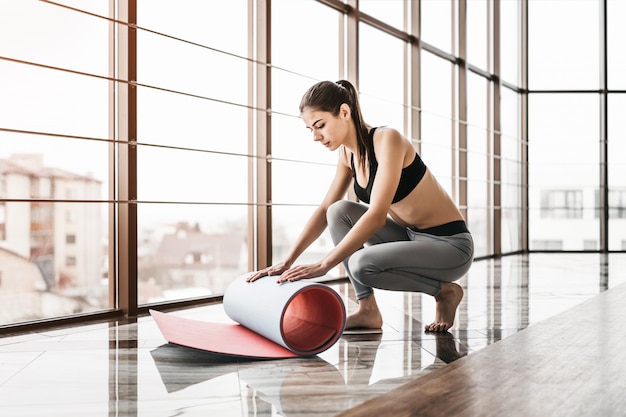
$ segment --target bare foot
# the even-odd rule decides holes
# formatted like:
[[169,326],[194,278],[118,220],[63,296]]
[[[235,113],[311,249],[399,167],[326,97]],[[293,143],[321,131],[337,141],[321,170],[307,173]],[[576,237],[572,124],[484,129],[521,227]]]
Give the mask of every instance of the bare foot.
[[436,316],[434,322],[425,326],[425,331],[438,332],[445,332],[453,326],[457,308],[463,297],[463,290],[458,284],[452,283],[443,283],[439,294],[435,296],[436,304]]
[[346,329],[362,328],[377,329],[381,329],[383,322],[382,317],[373,294],[360,300],[359,301],[359,307],[358,311],[348,316],[346,320]]

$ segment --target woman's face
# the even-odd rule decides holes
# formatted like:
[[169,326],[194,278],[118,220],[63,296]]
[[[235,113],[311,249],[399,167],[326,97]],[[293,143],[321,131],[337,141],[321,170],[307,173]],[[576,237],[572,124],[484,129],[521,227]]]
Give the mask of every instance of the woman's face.
[[313,140],[320,143],[331,151],[335,150],[345,143],[348,136],[350,118],[349,107],[345,104],[341,106],[339,114],[336,116],[329,112],[322,111],[305,108],[301,114],[301,117],[305,123],[306,127],[313,133]]

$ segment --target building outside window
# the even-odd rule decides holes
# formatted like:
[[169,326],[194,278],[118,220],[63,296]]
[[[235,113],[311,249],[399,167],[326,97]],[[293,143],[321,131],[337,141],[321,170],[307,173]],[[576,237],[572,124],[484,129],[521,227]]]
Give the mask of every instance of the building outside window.
[[541,197],[541,217],[545,219],[580,219],[583,215],[583,190],[543,190]]

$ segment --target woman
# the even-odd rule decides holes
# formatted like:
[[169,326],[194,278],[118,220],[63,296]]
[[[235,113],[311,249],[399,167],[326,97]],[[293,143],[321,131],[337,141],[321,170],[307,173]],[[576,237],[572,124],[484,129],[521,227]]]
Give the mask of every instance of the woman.
[[[265,276],[278,275],[278,283],[322,276],[343,261],[359,302],[358,311],[347,318],[346,329],[364,328],[381,329],[383,322],[372,288],[428,293],[436,298],[435,321],[425,326],[425,331],[446,332],[453,324],[457,308],[463,296],[463,289],[454,282],[467,272],[473,262],[473,241],[460,211],[423,162],[411,144],[395,129],[384,127],[372,128],[363,121],[356,90],[350,82],[342,80],[337,82],[325,81],[315,84],[303,96],[300,106],[301,117],[313,134],[313,139],[332,151],[339,150],[339,158],[335,176],[324,199],[306,224],[302,232],[284,261],[253,273],[247,280],[251,282]],[[327,226],[336,247],[316,264],[292,266],[299,255],[322,234]],[[343,200],[353,179],[356,195],[363,203]]]

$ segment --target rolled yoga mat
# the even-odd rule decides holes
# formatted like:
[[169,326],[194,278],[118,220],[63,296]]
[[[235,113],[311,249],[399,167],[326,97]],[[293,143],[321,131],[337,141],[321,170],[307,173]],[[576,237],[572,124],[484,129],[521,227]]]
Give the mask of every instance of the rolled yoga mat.
[[235,279],[227,288],[223,298],[223,304],[226,314],[237,323],[219,323],[199,321],[151,310],[150,312],[162,333],[168,342],[189,347],[217,353],[254,358],[282,358],[316,355],[328,349],[340,338],[345,326],[346,316],[345,306],[338,293],[327,285],[306,281],[300,281],[277,284],[274,277],[263,278],[251,283],[245,281],[250,274],[244,274]]

